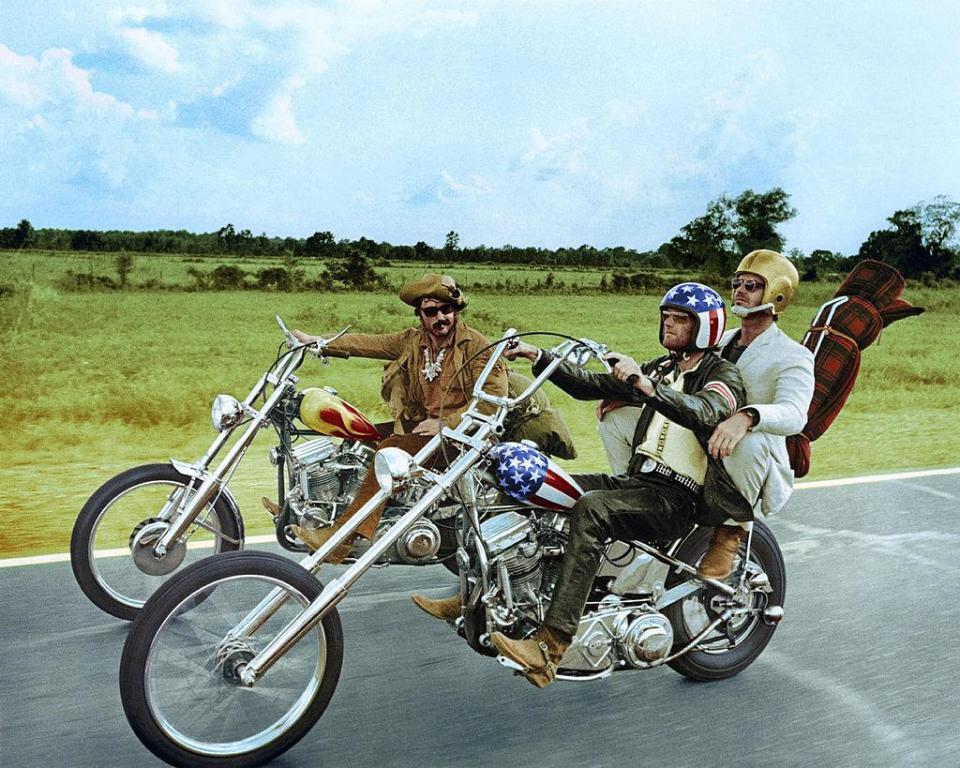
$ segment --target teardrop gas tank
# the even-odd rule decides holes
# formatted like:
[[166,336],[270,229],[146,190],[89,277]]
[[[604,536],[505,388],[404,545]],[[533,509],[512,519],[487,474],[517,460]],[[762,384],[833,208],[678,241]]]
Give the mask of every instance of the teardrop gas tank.
[[523,443],[505,442],[492,447],[489,454],[494,460],[494,468],[501,488],[513,498],[528,505],[554,510],[570,509],[584,493],[572,477],[540,451]]
[[339,397],[323,389],[317,388],[308,388],[303,390],[303,397],[300,405],[299,414],[301,421],[312,430],[333,437],[375,441],[379,439],[379,435],[373,424],[356,408]]

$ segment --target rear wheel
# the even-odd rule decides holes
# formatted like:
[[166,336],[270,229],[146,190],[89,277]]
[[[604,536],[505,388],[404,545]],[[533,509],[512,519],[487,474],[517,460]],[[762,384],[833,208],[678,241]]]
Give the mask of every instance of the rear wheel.
[[75,523],[71,540],[71,563],[76,580],[87,597],[101,609],[121,619],[132,620],[147,599],[160,584],[179,568],[215,553],[241,548],[243,534],[238,520],[230,503],[223,496],[204,508],[181,540],[173,545],[162,560],[152,556],[152,546],[163,533],[191,486],[195,489],[199,482],[180,472],[170,464],[152,464],[132,468],[114,477],[99,488],[84,505]]
[[[783,607],[785,593],[785,568],[781,551],[772,533],[763,522],[755,521],[750,556],[745,562],[746,544],[742,542],[733,573],[727,580],[733,587],[740,583],[741,565],[746,567],[747,573],[744,585],[737,595],[742,611],[710,634],[693,650],[668,663],[674,670],[695,681],[709,681],[723,679],[738,674],[755,660],[767,645],[776,628],[776,623],[765,621],[764,611],[774,607]],[[674,633],[674,652],[682,648],[719,615],[722,595],[708,588],[704,588],[684,599],[670,605],[663,611],[671,623]],[[698,564],[709,546],[713,528],[699,528],[686,538],[677,553],[677,558],[691,564]],[[767,587],[752,589],[745,583],[760,573],[767,574]],[[665,585],[668,590],[686,578],[672,571]]]
[[[295,745],[321,717],[337,686],[342,663],[343,640],[340,622],[335,609],[291,648],[251,688],[241,685],[242,670],[323,588],[316,578],[297,564],[281,556],[261,552],[237,553],[202,560],[168,581],[149,600],[132,626],[124,647],[120,669],[120,692],[125,715],[139,739],[158,757],[176,766],[255,766],[269,761]],[[261,600],[277,591],[287,600],[258,630],[239,633],[233,630]]]

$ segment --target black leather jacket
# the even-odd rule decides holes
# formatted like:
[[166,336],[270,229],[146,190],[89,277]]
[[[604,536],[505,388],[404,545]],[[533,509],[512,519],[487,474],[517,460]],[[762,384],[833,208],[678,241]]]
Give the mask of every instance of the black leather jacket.
[[[727,517],[743,521],[753,520],[753,514],[749,503],[736,488],[721,461],[711,458],[706,445],[716,426],[746,404],[746,394],[738,368],[733,364],[721,359],[717,353],[711,351],[706,353],[693,374],[684,378],[683,393],[659,382],[663,375],[672,370],[673,360],[667,355],[642,363],[640,369],[655,382],[653,396],[645,396],[631,384],[619,381],[609,374],[587,372],[567,362],[563,363],[551,377],[552,382],[573,397],[580,400],[618,400],[636,406],[649,405],[641,413],[633,439],[634,448],[643,441],[655,410],[673,422],[692,431],[707,454],[708,464],[703,491],[701,515],[697,521],[705,525],[718,525]],[[734,407],[719,389],[706,389],[710,381],[724,384],[737,402]],[[553,357],[545,349],[533,369],[535,374],[541,372]],[[644,458],[634,454],[628,469],[628,474],[637,474]]]

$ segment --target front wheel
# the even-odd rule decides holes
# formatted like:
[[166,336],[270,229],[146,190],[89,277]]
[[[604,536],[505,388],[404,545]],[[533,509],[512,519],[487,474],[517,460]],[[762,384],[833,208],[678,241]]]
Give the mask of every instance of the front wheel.
[[[343,643],[340,621],[335,609],[276,662],[252,688],[239,683],[243,667],[322,591],[321,583],[301,566],[281,556],[260,552],[235,552],[200,561],[168,580],[149,600],[133,624],[124,647],[120,667],[120,692],[124,712],[137,737],[158,757],[176,766],[229,768],[262,765],[295,745],[321,717],[337,686],[342,663]],[[242,619],[269,594],[286,597],[280,608],[256,630],[236,631]]]
[[86,502],[75,523],[71,540],[71,563],[75,577],[84,594],[99,608],[121,619],[132,620],[152,592],[176,569],[208,555],[238,549],[242,544],[241,524],[228,501],[222,496],[202,510],[181,541],[175,543],[162,561],[152,556],[152,546],[183,501],[188,489],[197,487],[198,481],[180,472],[170,464],[149,464],[126,470],[103,484]]
[[[720,680],[738,674],[755,660],[767,645],[777,627],[775,622],[767,622],[764,617],[764,610],[783,606],[786,582],[785,567],[781,551],[771,531],[763,522],[755,520],[750,554],[745,562],[746,544],[742,543],[732,574],[726,581],[732,585],[740,584],[741,564],[746,568],[746,581],[762,573],[766,574],[769,583],[765,587],[752,589],[745,583],[736,596],[741,612],[705,638],[696,648],[668,663],[676,671],[690,679],[698,681]],[[718,615],[718,592],[705,588],[663,609],[674,630],[674,652],[684,647]],[[706,552],[712,535],[713,528],[698,528],[685,539],[677,553],[677,558],[691,564],[698,564]],[[665,585],[668,590],[685,578],[672,572]]]

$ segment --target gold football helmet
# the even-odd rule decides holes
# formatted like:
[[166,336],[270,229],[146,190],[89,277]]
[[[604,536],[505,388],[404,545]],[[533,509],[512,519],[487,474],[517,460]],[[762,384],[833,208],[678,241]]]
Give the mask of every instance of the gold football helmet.
[[749,309],[749,313],[771,308],[775,316],[785,311],[799,287],[799,275],[797,270],[787,258],[772,250],[760,249],[748,253],[741,261],[735,273],[749,272],[761,276],[765,282],[765,288],[760,307]]

